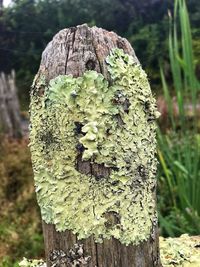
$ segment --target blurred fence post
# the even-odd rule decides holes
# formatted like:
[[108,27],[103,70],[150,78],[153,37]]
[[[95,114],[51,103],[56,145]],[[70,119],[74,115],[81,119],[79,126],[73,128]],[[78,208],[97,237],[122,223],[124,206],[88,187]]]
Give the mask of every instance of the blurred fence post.
[[17,89],[15,83],[15,72],[13,71],[12,70],[11,74],[7,75],[4,73],[0,73],[0,132],[4,133],[11,137],[16,137],[18,138],[22,136],[22,127],[21,122],[19,105],[17,93]]
[[41,65],[33,85],[31,95],[31,124],[30,143],[38,203],[41,209],[47,266],[132,267],[160,267],[158,239],[156,205],[156,161],[155,120],[158,114],[156,108],[145,73],[141,68],[133,50],[128,41],[114,33],[95,27],[90,28],[85,24],[77,27],[65,29],[59,32],[48,45],[42,55]]

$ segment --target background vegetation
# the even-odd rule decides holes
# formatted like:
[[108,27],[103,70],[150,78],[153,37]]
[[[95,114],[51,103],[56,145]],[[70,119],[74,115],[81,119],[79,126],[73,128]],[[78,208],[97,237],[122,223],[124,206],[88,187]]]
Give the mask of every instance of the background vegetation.
[[186,5],[184,0],[175,0],[174,12],[170,17],[170,27],[168,44],[169,50],[169,58],[172,80],[169,88],[164,74],[163,67],[161,67],[161,76],[163,92],[167,104],[169,125],[164,131],[158,130],[158,156],[160,161],[159,172],[159,210],[160,226],[162,234],[173,236],[186,232],[192,234],[200,234],[200,147],[199,122],[200,118],[199,115],[200,109],[199,105],[200,101],[199,96],[200,88],[200,84],[195,72],[195,63],[192,44],[192,38],[189,18]]
[[[13,67],[17,72],[17,79],[20,90],[20,97],[23,104],[22,108],[26,110],[28,102],[28,89],[37,70],[39,65],[41,54],[47,44],[52,38],[54,34],[63,28],[85,23],[102,27],[106,29],[115,31],[120,35],[129,39],[145,69],[148,73],[154,88],[160,88],[160,76],[158,70],[159,66],[158,62],[159,58],[163,59],[165,66],[165,72],[168,72],[168,62],[167,43],[169,22],[168,17],[168,11],[173,9],[174,0],[144,0],[140,1],[136,0],[100,0],[96,1],[92,0],[28,0],[14,0],[12,5],[1,12],[0,23],[0,71],[10,72]],[[198,27],[200,19],[200,2],[196,0],[187,0],[191,16],[195,49],[197,55],[199,54],[200,43],[199,39],[200,31]]]
[[[82,0],[15,0],[11,6],[0,11],[0,70],[8,73],[14,68],[17,73],[17,80],[22,110],[27,110],[29,102],[29,89],[40,62],[41,53],[56,32],[63,28],[85,23],[112,30],[129,39],[149,77],[154,93],[159,95],[158,103],[162,112],[162,117],[159,123],[158,138],[158,158],[160,163],[158,177],[158,202],[160,229],[160,234],[166,236],[177,236],[183,233],[199,234],[200,230],[200,119],[199,89],[200,67],[200,1],[190,0],[186,1],[190,16],[188,16],[185,0],[145,0],[141,1],[133,0]],[[29,149],[27,138],[20,140],[11,140],[1,136],[0,149],[0,180],[1,184],[0,195],[0,215],[2,219],[0,223],[0,267],[6,267],[17,266],[16,260],[24,256],[32,258],[43,256],[43,245],[39,212],[35,199]]]

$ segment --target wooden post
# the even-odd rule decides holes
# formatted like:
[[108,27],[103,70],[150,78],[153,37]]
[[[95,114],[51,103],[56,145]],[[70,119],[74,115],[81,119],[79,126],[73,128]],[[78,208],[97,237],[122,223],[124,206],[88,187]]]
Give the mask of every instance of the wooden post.
[[48,45],[43,53],[40,68],[33,84],[31,96],[31,124],[30,143],[37,196],[42,216],[47,266],[131,267],[160,267],[158,240],[156,205],[156,183],[155,179],[156,165],[155,119],[158,115],[145,72],[142,69],[129,42],[116,34],[96,27],[90,28],[85,24],[77,27],[65,29],[59,32]]
[[19,138],[22,137],[22,128],[20,115],[19,100],[18,102],[17,90],[15,82],[15,73],[13,70],[10,75],[5,75],[5,73],[0,73],[0,131],[7,135],[11,137]]

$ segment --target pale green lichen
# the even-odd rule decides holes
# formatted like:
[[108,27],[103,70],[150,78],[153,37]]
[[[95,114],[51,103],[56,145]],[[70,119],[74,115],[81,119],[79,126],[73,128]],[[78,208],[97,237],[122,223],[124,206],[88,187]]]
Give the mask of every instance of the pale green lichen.
[[[114,237],[124,244],[137,244],[149,238],[153,225],[156,221],[155,200],[155,177],[157,161],[155,157],[156,147],[155,120],[159,115],[156,108],[155,101],[152,95],[146,74],[130,55],[124,54],[123,50],[114,49],[106,60],[112,81],[110,86],[104,76],[94,71],[86,71],[82,77],[74,78],[69,75],[62,75],[52,79],[46,88],[44,96],[39,96],[38,92],[40,85],[36,84],[31,99],[31,125],[30,142],[36,189],[38,201],[40,206],[43,220],[47,223],[53,223],[58,231],[71,230],[81,239],[94,235],[96,242],[101,242],[103,238]],[[106,168],[110,168],[110,174],[100,179],[92,175],[88,175],[79,171],[77,167],[77,156],[94,164],[100,164]],[[113,222],[109,222],[109,213],[118,219]]]
[[199,236],[193,237],[188,236],[188,234],[184,234],[178,238],[166,238],[160,237],[160,255],[162,263],[164,267],[196,267],[200,266],[200,238]]
[[22,267],[47,267],[46,264],[43,260],[35,260],[37,259],[30,260],[24,257],[22,261],[20,263],[19,261],[19,266]]

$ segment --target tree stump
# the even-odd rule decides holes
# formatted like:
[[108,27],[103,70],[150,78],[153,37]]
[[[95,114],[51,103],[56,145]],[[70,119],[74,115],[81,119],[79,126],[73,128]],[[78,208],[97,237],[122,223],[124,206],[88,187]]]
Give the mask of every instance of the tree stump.
[[65,29],[59,32],[48,45],[43,53],[40,67],[33,84],[31,95],[31,124],[30,143],[37,196],[42,216],[47,266],[132,267],[147,267],[160,266],[158,240],[156,205],[156,162],[155,120],[158,116],[155,100],[152,96],[148,81],[145,73],[142,69],[129,42],[116,34],[96,27],[90,28],[86,24],[76,27]]

